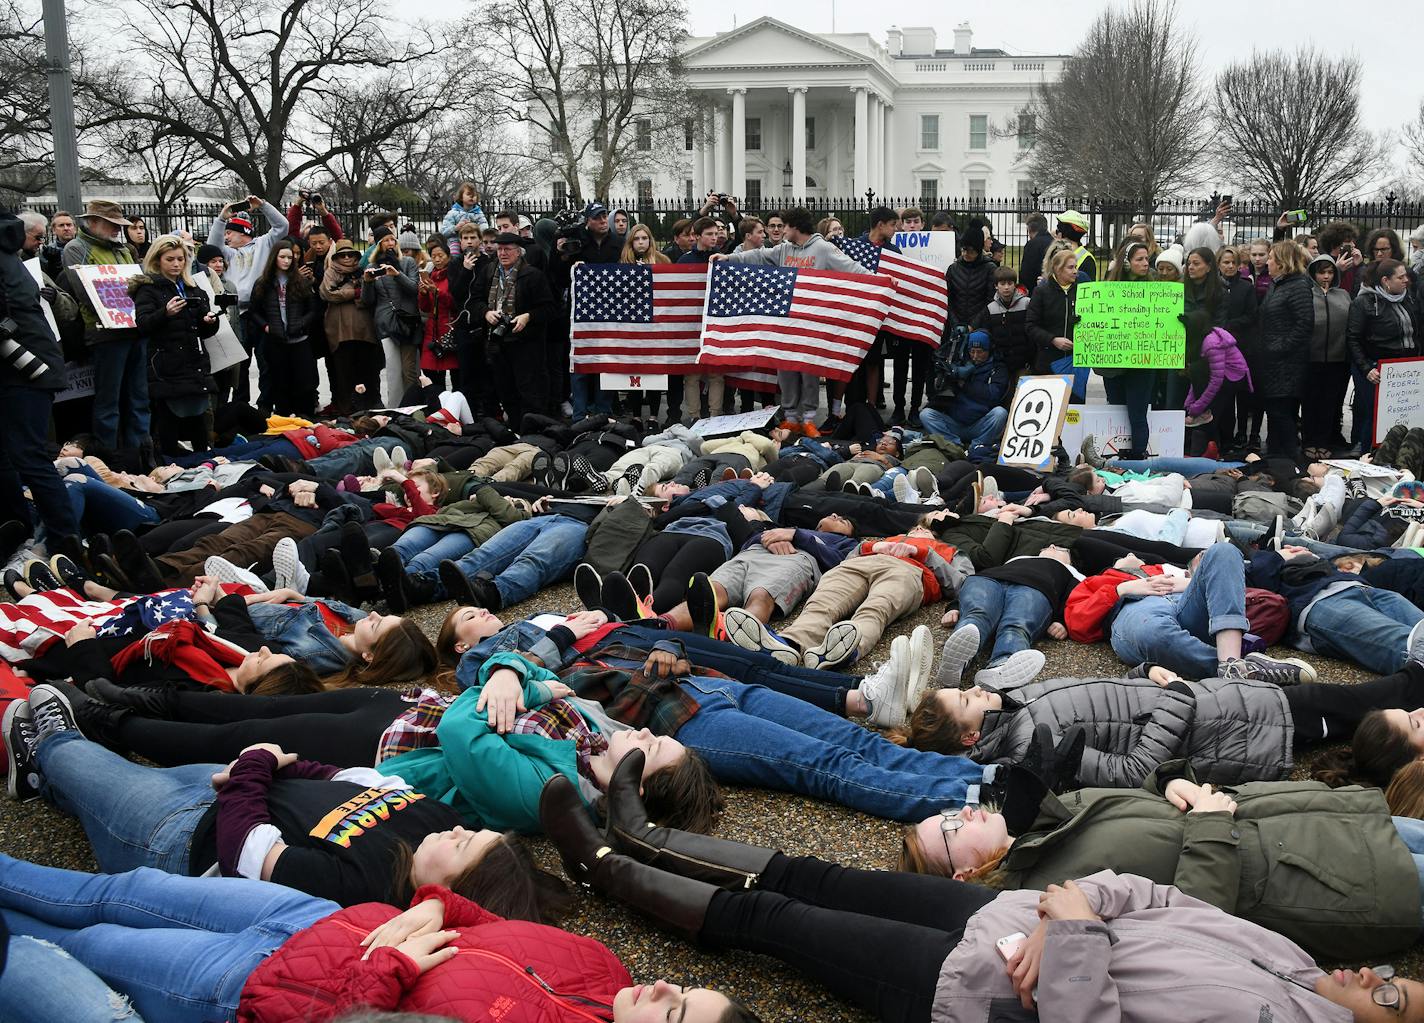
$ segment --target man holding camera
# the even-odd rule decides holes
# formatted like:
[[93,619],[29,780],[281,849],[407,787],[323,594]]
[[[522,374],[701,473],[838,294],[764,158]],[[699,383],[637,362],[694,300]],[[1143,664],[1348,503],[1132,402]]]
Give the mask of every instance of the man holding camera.
[[305,239],[312,228],[317,225],[324,227],[331,242],[339,240],[344,236],[338,220],[328,209],[321,194],[307,189],[303,189],[298,191],[298,200],[288,207],[286,217],[289,236]]
[[12,213],[0,213],[0,402],[6,410],[7,422],[0,434],[0,562],[8,559],[33,529],[33,520],[22,488],[28,486],[46,533],[46,545],[50,554],[63,552],[76,559],[80,555],[77,523],[64,486],[50,459],[51,446],[46,437],[55,393],[66,386],[63,353],[42,312],[39,287],[21,261],[26,239],[26,224]]
[[[248,209],[238,211],[239,202],[224,206],[210,228],[206,243],[221,248],[227,264],[226,279],[236,288],[239,313],[239,338],[248,352],[256,351],[259,373],[258,405],[265,410],[271,407],[265,360],[257,336],[248,337],[245,317],[253,286],[263,271],[273,247],[286,237],[289,227],[287,219],[277,207],[255,195],[245,196]],[[247,360],[239,368],[239,377],[234,395],[235,400],[248,401],[251,396]],[[260,210],[271,227],[263,235],[257,236],[254,214]]]
[[981,328],[970,333],[964,343],[964,351],[950,354],[949,373],[920,415],[922,426],[928,432],[942,436],[968,449],[974,446],[995,444],[1002,434],[1008,413],[1002,404],[1010,382],[1009,370],[993,355],[991,335]]
[[511,429],[519,430],[524,413],[547,415],[550,411],[550,381],[545,347],[547,327],[559,308],[546,276],[524,259],[527,242],[516,233],[504,232],[496,237],[496,261],[483,264],[470,286],[469,308],[475,322],[484,322],[487,332],[486,350],[496,375],[496,387]]

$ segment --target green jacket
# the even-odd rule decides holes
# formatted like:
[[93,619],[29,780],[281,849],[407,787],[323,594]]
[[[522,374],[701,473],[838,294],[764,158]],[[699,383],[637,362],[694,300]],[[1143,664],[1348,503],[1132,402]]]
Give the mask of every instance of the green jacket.
[[436,729],[439,747],[415,750],[387,760],[378,765],[384,774],[399,776],[415,789],[455,808],[471,827],[540,834],[539,800],[544,784],[557,773],[564,775],[579,788],[575,743],[571,740],[554,740],[531,734],[500,734],[490,726],[486,712],[475,710],[489,674],[498,667],[513,668],[523,676],[525,708],[532,710],[550,701],[550,692],[543,681],[557,681],[557,677],[514,654],[497,654],[481,667],[477,684],[454,699]]
[[470,498],[444,506],[435,514],[416,518],[410,525],[425,525],[444,532],[465,531],[478,547],[490,539],[503,527],[531,517],[527,511],[510,503],[491,486],[487,485],[478,488]]
[[1039,888],[1107,868],[1179,887],[1184,893],[1288,937],[1318,957],[1356,961],[1392,954],[1415,942],[1420,932],[1419,876],[1412,856],[1395,830],[1381,791],[1357,786],[1332,789],[1318,782],[1255,782],[1224,789],[1237,803],[1237,813],[1181,813],[1160,794],[1172,777],[1193,775],[1182,760],[1162,765],[1138,790],[1088,789],[1045,798],[1033,827],[1016,840],[1003,864],[1008,889]]
[[909,472],[919,467],[925,467],[937,475],[951,463],[964,460],[966,451],[960,446],[942,436],[930,434],[910,444],[899,464]]

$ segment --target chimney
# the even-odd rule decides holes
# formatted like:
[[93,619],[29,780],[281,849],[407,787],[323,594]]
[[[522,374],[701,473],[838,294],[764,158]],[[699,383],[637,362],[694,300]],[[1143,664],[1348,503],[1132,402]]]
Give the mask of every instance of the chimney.
[[897,57],[902,55],[903,51],[903,35],[897,27],[892,26],[887,33],[887,50],[892,57]]
[[954,54],[962,56],[969,56],[972,52],[972,29],[967,21],[958,25],[954,31]]

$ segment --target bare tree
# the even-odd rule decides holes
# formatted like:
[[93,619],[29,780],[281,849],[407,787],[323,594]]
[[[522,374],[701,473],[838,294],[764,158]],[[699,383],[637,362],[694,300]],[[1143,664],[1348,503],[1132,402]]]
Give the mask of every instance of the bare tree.
[[679,56],[686,33],[686,11],[680,0],[590,0],[582,5],[561,4],[554,0],[497,0],[487,13],[488,23],[509,63],[500,91],[510,118],[528,125],[537,143],[535,157],[567,182],[572,200],[582,201],[582,180],[588,180],[595,196],[606,197],[616,178],[656,162],[656,154],[681,150],[686,122],[696,117],[696,105],[685,88]]
[[[442,105],[445,82],[440,43],[428,29],[399,27],[384,15],[380,0],[192,0],[132,0],[124,9],[120,33],[125,62],[86,76],[85,86],[92,103],[90,123],[96,126],[115,123],[145,124],[164,130],[166,138],[190,140],[214,163],[238,176],[252,193],[279,198],[288,186],[333,159],[375,148],[403,125],[430,117]],[[292,143],[321,129],[319,117],[357,101],[369,75],[405,72],[409,86],[397,103],[382,107],[382,116],[337,140],[323,153],[303,151]],[[152,65],[134,68],[135,54]]]
[[379,153],[386,180],[399,183],[433,204],[448,202],[459,182],[469,180],[477,186],[488,212],[493,204],[526,194],[536,178],[534,163],[515,140],[497,110],[474,109],[448,114],[438,121],[407,128],[397,133]]
[[1418,183],[1424,186],[1424,99],[1422,99],[1414,118],[1403,127],[1401,138],[1406,156],[1406,166]]
[[222,168],[210,158],[192,138],[170,136],[163,128],[144,122],[106,124],[95,133],[95,140],[109,152],[132,154],[133,172],[153,189],[154,195],[162,213],[166,214],[181,200],[198,187],[216,183],[222,175]]
[[1060,80],[1040,85],[1025,113],[1031,114],[1035,144],[1024,153],[1038,188],[1067,195],[1090,194],[1137,201],[1149,212],[1156,197],[1200,183],[1200,160],[1208,142],[1208,105],[1201,88],[1197,39],[1177,25],[1175,0],[1138,0],[1125,10],[1110,9],[1098,17],[1067,63]]
[[53,155],[44,40],[38,5],[14,0],[3,0],[0,4],[0,79],[5,83],[0,95],[0,160],[0,178],[8,186],[23,194],[35,191],[53,181]]
[[1335,58],[1309,47],[1294,51],[1253,52],[1249,59],[1227,66],[1217,78],[1214,107],[1216,136],[1215,151],[1225,165],[1236,170],[1258,197],[1290,210],[1358,196],[1363,180],[1378,178],[1384,147],[1362,124],[1359,93],[1362,65],[1356,57]]

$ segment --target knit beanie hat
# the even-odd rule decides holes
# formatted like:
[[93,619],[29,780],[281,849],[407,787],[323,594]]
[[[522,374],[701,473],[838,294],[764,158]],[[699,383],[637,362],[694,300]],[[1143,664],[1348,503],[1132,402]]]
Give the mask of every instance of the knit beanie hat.
[[234,214],[226,223],[226,229],[238,232],[248,237],[253,237],[255,233],[255,228],[252,220],[246,212]]
[[225,254],[219,247],[209,244],[203,244],[197,249],[196,258],[197,262],[206,266],[212,260],[216,258],[225,258]]
[[986,330],[975,330],[968,335],[966,342],[968,349],[981,348],[987,351],[992,349],[992,342],[991,335]]
[[407,231],[400,234],[398,238],[398,248],[403,251],[410,250],[418,250],[422,247],[418,236],[412,231]]
[[381,225],[372,232],[373,242],[380,242],[383,238],[394,234],[393,230],[388,225]]

